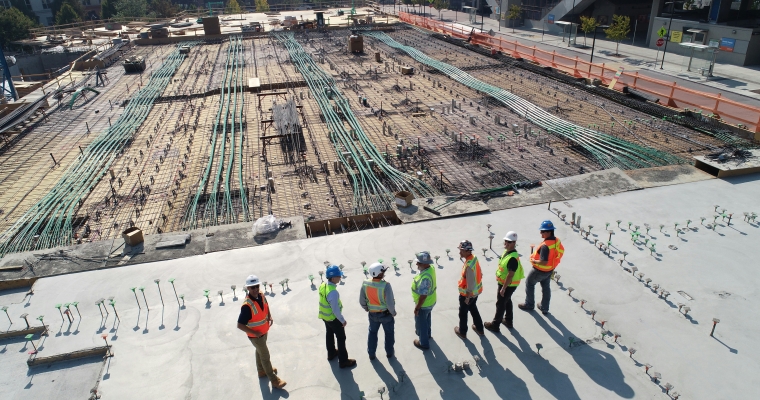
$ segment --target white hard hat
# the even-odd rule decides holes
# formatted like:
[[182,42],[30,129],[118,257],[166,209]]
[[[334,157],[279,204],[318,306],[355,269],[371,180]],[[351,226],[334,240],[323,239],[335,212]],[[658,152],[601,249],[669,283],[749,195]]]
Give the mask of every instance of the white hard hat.
[[248,287],[260,285],[260,281],[258,277],[255,275],[249,275],[247,279],[246,278],[246,282],[245,286]]
[[388,268],[382,264],[377,262],[372,264],[369,268],[369,272],[372,277],[376,277],[387,270]]
[[512,231],[509,231],[504,238],[505,241],[513,241],[511,242],[517,241],[517,236],[516,232]]

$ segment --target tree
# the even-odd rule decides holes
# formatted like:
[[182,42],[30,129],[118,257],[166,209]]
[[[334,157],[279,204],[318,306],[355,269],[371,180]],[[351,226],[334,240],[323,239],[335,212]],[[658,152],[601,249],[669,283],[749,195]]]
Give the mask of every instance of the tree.
[[270,7],[267,1],[268,0],[255,0],[256,12],[268,12],[270,11]]
[[242,13],[242,10],[237,0],[229,0],[226,7],[225,12],[227,14],[238,14]]
[[117,13],[117,0],[101,0],[101,19],[109,19],[114,17]]
[[510,6],[508,16],[507,14],[507,19],[511,20],[513,21],[512,26],[513,32],[514,34],[515,23],[514,21],[520,17],[522,12],[521,6],[515,5],[514,4]]
[[627,38],[627,36],[630,31],[630,18],[627,16],[613,15],[613,22],[608,29],[604,31],[608,38],[617,42],[616,47],[616,51],[615,55],[618,56],[619,54],[618,50],[620,41]]
[[169,18],[174,17],[178,10],[176,6],[169,0],[152,0],[149,5],[149,12],[155,15],[155,17],[162,18]]
[[76,15],[78,15],[80,20],[84,18],[86,12],[80,0],[53,0],[52,3],[49,3],[51,12],[55,16],[57,21],[57,16],[64,4],[68,4],[74,11]]
[[17,8],[12,7],[8,9],[0,8],[0,45],[5,46],[11,42],[22,39],[28,38],[30,29],[38,25],[36,23]]
[[593,17],[580,16],[581,22],[580,28],[584,33],[584,46],[586,46],[587,33],[592,32],[599,26],[599,22]]
[[65,2],[61,7],[58,12],[55,16],[55,21],[56,25],[60,25],[69,24],[81,21],[81,17],[69,3]]
[[10,2],[11,6],[17,9],[25,15],[31,20],[37,24],[39,19],[37,15],[33,12],[31,8],[26,5],[26,1],[22,0],[11,0]]
[[121,18],[137,18],[144,17],[147,13],[148,6],[146,0],[120,0],[116,6],[117,12],[117,16]]
[[450,8],[450,4],[449,0],[433,0],[433,7],[438,11],[439,15],[439,19],[441,19],[441,12],[446,9]]

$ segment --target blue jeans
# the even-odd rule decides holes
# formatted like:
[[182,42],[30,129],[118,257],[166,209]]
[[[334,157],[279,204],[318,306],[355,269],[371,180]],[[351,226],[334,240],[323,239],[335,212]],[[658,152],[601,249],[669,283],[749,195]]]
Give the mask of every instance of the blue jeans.
[[526,295],[525,306],[529,308],[533,308],[535,304],[535,284],[540,282],[542,290],[542,300],[540,309],[545,312],[549,312],[549,307],[551,295],[550,286],[552,271],[547,272],[543,272],[533,268],[528,275],[526,283]]
[[368,354],[375,355],[377,347],[378,337],[378,332],[382,324],[385,335],[385,350],[387,355],[394,355],[394,342],[395,344],[394,330],[395,320],[393,316],[387,313],[373,313],[371,312],[367,314],[369,319],[368,348]]
[[431,329],[432,325],[431,317],[432,309],[420,309],[415,317],[415,327],[416,333],[419,338],[420,346],[424,348],[429,348],[429,339],[432,335]]

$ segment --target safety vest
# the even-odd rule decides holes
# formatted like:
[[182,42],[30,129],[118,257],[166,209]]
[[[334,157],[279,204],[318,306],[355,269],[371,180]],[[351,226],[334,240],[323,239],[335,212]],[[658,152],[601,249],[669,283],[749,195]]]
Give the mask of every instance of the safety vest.
[[431,283],[431,289],[421,307],[425,308],[434,306],[436,303],[436,278],[435,269],[432,267],[428,267],[414,277],[411,289],[414,303],[417,304],[421,295],[417,291],[420,284],[423,280],[429,280]]
[[385,288],[388,282],[382,281],[367,280],[363,282],[363,288],[367,301],[367,305],[369,312],[382,312],[388,310],[385,298]]
[[[331,285],[324,281],[319,288],[319,313],[318,317],[323,320],[328,321],[332,321],[336,319],[336,317],[327,299],[328,294],[333,291],[337,290],[335,285]],[[339,307],[342,312],[342,302],[339,298]]]
[[537,247],[531,257],[532,266],[542,272],[549,272],[555,269],[558,265],[564,253],[564,248],[559,239],[555,239],[553,240],[545,240],[541,243],[549,248],[549,256],[546,264],[542,264],[540,261],[540,256],[539,252],[541,245]]
[[270,326],[268,322],[269,310],[266,298],[262,298],[263,309],[259,307],[259,303],[246,296],[243,306],[248,306],[251,310],[251,319],[245,324],[248,328],[257,333],[257,336],[247,333],[248,337],[260,337],[267,334]]
[[514,257],[517,261],[518,267],[513,276],[512,280],[507,286],[518,286],[520,282],[524,277],[524,271],[519,258],[519,255],[516,250],[511,252],[505,250],[499,262],[499,265],[496,271],[496,275],[497,281],[500,285],[504,285],[506,279],[508,275],[508,271],[507,266],[510,260]]
[[472,255],[471,254],[471,258],[464,263],[462,270],[462,274],[458,284],[459,290],[460,295],[465,296],[467,295],[467,289],[468,285],[466,279],[466,273],[468,268],[472,269],[475,272],[476,280],[475,290],[473,294],[476,296],[482,292],[482,274],[480,266],[476,256]]

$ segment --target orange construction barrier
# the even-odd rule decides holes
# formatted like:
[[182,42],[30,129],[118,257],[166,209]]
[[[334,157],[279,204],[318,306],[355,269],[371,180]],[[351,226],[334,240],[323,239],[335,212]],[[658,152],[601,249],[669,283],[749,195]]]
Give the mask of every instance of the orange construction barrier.
[[[398,14],[400,20],[435,32],[459,38],[470,38],[470,43],[492,48],[515,58],[521,58],[544,66],[548,66],[578,78],[599,79],[607,86],[618,71],[603,64],[590,63],[575,57],[570,57],[539,49],[535,46],[527,46],[517,41],[493,36],[483,33],[475,32],[473,28],[456,24],[449,24],[428,18],[402,12]],[[661,104],[680,109],[698,109],[727,123],[742,127],[754,133],[760,132],[760,108],[751,106],[716,95],[679,86],[676,82],[669,82],[642,75],[636,71],[622,73],[614,88],[619,91],[625,86],[650,94],[660,99]]]

